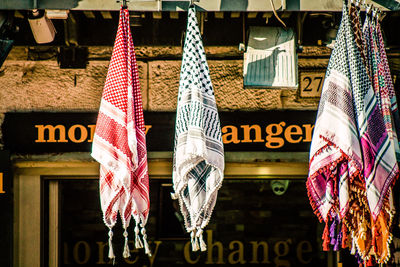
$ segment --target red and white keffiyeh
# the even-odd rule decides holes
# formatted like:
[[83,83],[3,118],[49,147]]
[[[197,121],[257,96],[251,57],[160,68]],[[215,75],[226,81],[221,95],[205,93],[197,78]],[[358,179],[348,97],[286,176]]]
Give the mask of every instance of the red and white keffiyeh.
[[[109,228],[109,258],[115,257],[112,247],[112,228],[116,223],[119,211],[124,230],[125,244],[123,256],[129,258],[128,237],[127,229],[132,215],[136,223],[135,232],[136,248],[140,248],[144,245],[146,253],[150,255],[145,228],[149,211],[149,184],[144,120],[140,87],[133,42],[129,24],[129,10],[121,7],[118,30],[103,92],[92,147],[92,157],[100,163],[100,199],[105,223]],[[143,244],[139,237],[139,224],[143,239]]]

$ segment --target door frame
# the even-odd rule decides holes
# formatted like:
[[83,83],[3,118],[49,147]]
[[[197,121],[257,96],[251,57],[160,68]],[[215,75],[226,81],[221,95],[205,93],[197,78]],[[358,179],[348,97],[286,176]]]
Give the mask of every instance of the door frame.
[[[57,266],[57,261],[58,253],[54,246],[49,245],[49,259],[43,259],[43,246],[42,241],[44,200],[43,202],[43,179],[50,177],[58,177],[62,178],[71,177],[98,177],[99,173],[99,163],[91,161],[68,161],[14,160],[13,166],[14,172],[14,266],[23,266],[40,267],[43,261],[49,261],[53,266]],[[252,179],[306,179],[308,172],[308,164],[303,162],[227,162],[225,168],[225,179],[241,179],[245,178]],[[161,179],[170,179],[172,174],[172,163],[170,159],[150,159],[148,162],[150,179],[154,178]],[[50,223],[49,228],[49,243],[57,242],[58,238],[56,233],[58,225],[58,218],[55,216],[49,216]],[[57,212],[56,197],[49,198],[49,212]],[[50,186],[49,190],[52,194],[56,194],[58,188],[55,184]]]

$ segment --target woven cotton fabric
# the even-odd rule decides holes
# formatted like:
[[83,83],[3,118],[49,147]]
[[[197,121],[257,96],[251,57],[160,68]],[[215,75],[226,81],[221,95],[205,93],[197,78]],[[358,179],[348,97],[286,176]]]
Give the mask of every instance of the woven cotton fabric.
[[223,181],[224,161],[224,154],[219,117],[208,67],[196,16],[195,7],[191,6],[188,12],[188,19],[180,77],[175,132],[175,139],[173,173],[173,182],[174,192],[173,197],[178,199],[185,224],[186,230],[191,233],[193,250],[206,249],[202,236],[203,229],[208,223],[215,205],[218,191]]
[[[310,153],[310,169],[307,185],[310,201],[316,213],[326,224],[323,236],[325,250],[329,249],[329,243],[336,249],[340,247],[350,247],[353,254],[357,254],[361,262],[370,261],[374,258],[379,263],[387,262],[390,256],[389,245],[391,238],[390,229],[392,217],[391,189],[399,172],[396,159],[396,146],[398,142],[392,122],[392,113],[398,105],[390,92],[386,67],[382,59],[377,39],[376,26],[371,27],[368,17],[360,35],[360,25],[351,25],[359,22],[359,11],[352,5],[350,15],[344,0],[342,20],[328,67],[321,97]],[[364,38],[361,43],[360,38]]]
[[[144,227],[148,218],[149,208],[149,184],[144,121],[141,95],[138,72],[133,43],[129,23],[129,13],[127,9],[121,8],[119,24],[115,43],[103,91],[92,147],[92,157],[100,163],[100,199],[105,224],[110,228],[110,242],[112,237],[111,229],[116,223],[119,212],[124,230],[125,241],[124,257],[129,256],[129,250],[127,246],[127,229],[133,216],[136,223],[135,231],[136,237],[136,246],[141,248],[142,244],[139,238],[139,226],[141,226],[145,245],[147,245]],[[147,247],[146,252],[150,253]]]

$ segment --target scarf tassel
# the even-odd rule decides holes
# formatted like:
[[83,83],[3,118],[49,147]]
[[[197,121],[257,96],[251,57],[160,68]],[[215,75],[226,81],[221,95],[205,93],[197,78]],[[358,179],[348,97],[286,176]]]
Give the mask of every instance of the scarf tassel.
[[152,255],[151,251],[150,251],[148,242],[147,241],[147,236],[146,231],[143,225],[141,225],[142,227],[141,232],[143,239],[144,246],[145,252],[145,253],[151,257]]
[[140,231],[139,228],[138,224],[136,224],[135,229],[135,248],[140,249],[138,248],[143,248],[143,244],[140,239],[139,234]]
[[192,247],[192,251],[198,251],[199,249],[198,238],[195,232],[195,231],[194,229],[191,233],[191,239]]
[[111,228],[110,228],[108,233],[109,239],[108,241],[109,245],[109,250],[108,257],[111,259],[115,260],[115,255],[113,251],[112,241],[113,233]]
[[203,235],[203,229],[199,228],[198,227],[196,235],[198,238],[200,246],[200,250],[202,251],[206,251],[207,249],[206,243],[204,242]]
[[322,240],[323,238],[323,250],[325,251],[329,251],[330,248],[329,247],[330,238],[329,235],[329,229],[328,222],[326,222],[325,227],[323,233]]
[[341,241],[342,245],[341,243],[342,248],[346,248],[348,245],[347,246],[349,238],[347,231],[347,228],[345,224],[343,222],[342,227],[342,243]]
[[355,238],[352,239],[352,244],[350,254],[354,255],[358,255],[358,253],[356,254],[357,251],[356,250]]
[[125,242],[124,246],[123,255],[124,258],[129,258],[131,256],[130,253],[128,243],[128,234],[126,228],[125,229],[125,230],[123,234],[124,238],[125,238]]

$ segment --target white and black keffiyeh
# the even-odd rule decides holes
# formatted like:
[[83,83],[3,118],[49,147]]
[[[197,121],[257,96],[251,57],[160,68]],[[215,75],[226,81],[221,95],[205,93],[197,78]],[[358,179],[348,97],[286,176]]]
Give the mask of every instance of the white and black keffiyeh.
[[217,198],[217,194],[223,180],[224,162],[224,155],[219,118],[205,54],[195,12],[194,6],[190,6],[188,14],[188,21],[180,76],[180,80],[175,131],[175,140],[173,174],[174,193],[171,197],[179,199],[180,208],[185,222],[186,230],[191,233],[192,246],[193,252],[199,249],[203,251],[207,248],[202,237],[203,228],[208,224]]

